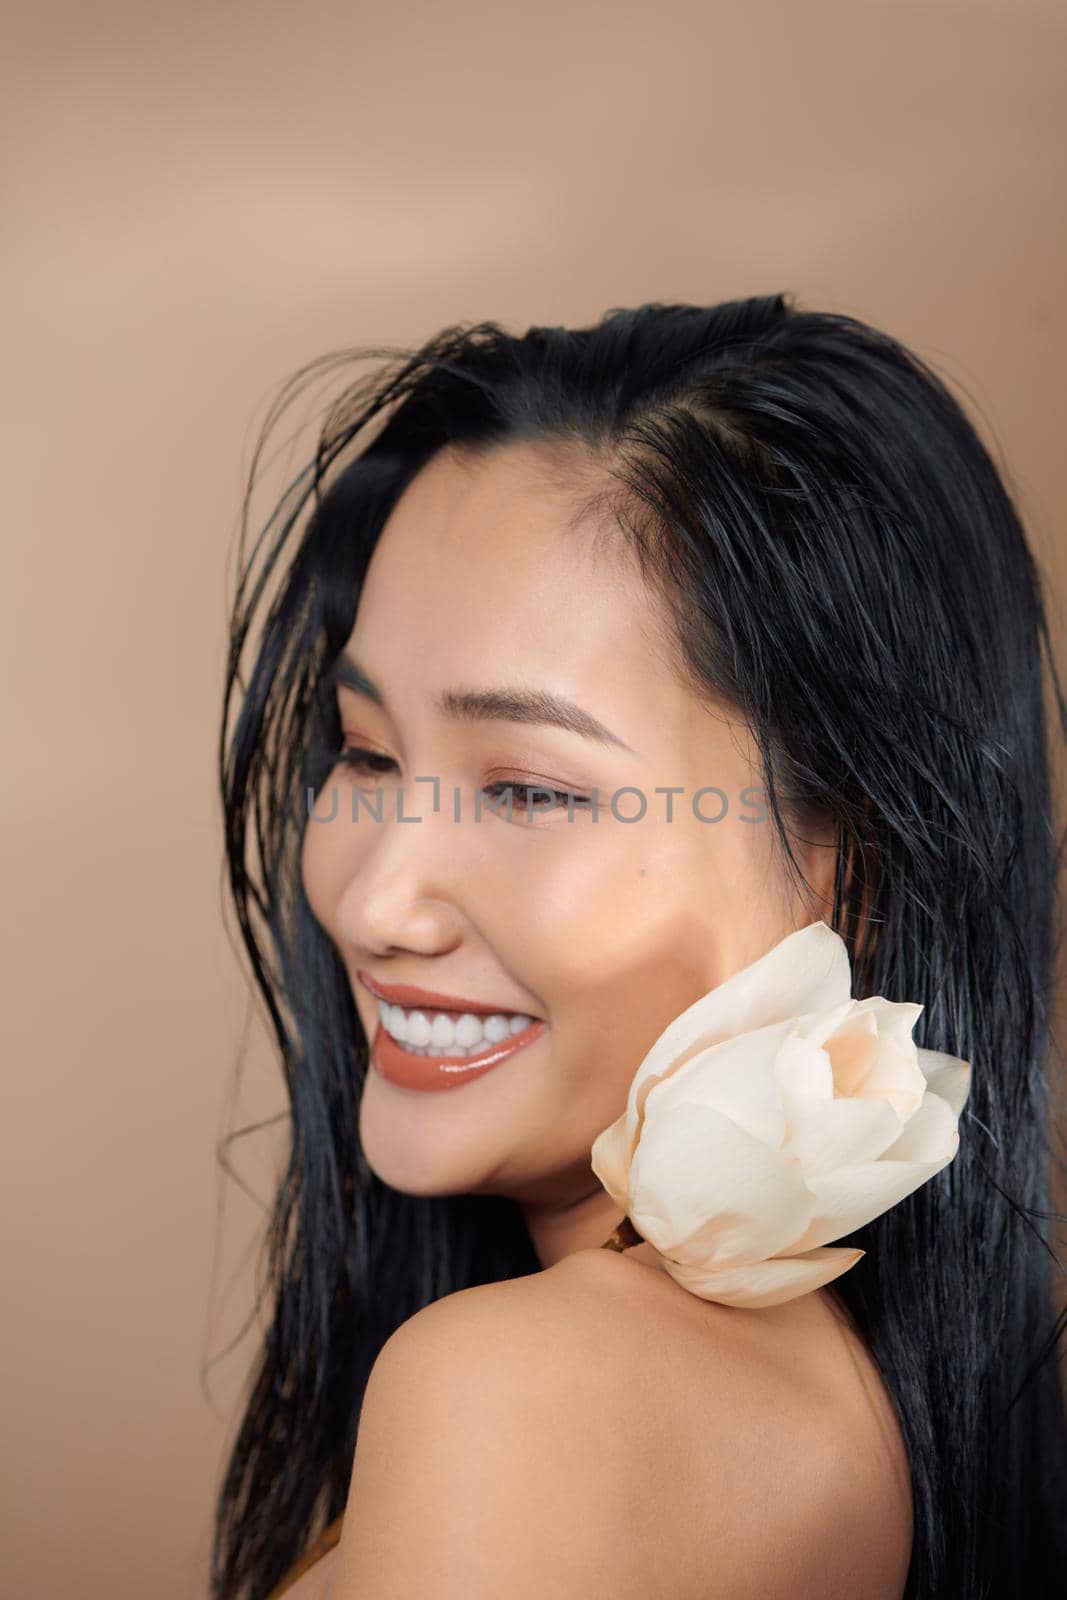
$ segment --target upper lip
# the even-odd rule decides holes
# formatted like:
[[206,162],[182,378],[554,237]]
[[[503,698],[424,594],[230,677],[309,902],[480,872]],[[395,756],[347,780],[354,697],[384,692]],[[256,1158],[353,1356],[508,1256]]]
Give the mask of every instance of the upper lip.
[[416,1007],[482,1015],[531,1015],[525,1009],[478,1002],[406,984],[392,984],[379,980],[372,980],[365,972],[356,970],[358,979],[370,993],[390,1004],[396,1004],[406,1008]]

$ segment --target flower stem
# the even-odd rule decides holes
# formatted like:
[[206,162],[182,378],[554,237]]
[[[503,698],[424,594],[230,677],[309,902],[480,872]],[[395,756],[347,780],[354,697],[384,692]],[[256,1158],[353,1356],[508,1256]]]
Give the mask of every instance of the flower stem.
[[610,1237],[605,1241],[601,1247],[621,1252],[645,1241],[637,1231],[629,1217],[624,1217],[623,1221],[618,1225]]

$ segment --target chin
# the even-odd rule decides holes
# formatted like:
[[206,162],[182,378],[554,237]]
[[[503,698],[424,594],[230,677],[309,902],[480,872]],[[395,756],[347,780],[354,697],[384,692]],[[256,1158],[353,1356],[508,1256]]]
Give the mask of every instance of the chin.
[[418,1196],[441,1196],[479,1192],[499,1167],[507,1145],[498,1126],[491,1138],[482,1118],[472,1114],[465,1088],[438,1093],[419,1093],[399,1089],[369,1069],[360,1103],[359,1138],[368,1165],[379,1179],[397,1192]]

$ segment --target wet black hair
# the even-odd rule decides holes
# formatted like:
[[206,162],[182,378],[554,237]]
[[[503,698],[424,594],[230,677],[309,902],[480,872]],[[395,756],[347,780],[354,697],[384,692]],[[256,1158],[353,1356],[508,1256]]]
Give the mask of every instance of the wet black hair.
[[915,1041],[972,1063],[958,1157],[932,1180],[844,1241],[868,1253],[833,1286],[863,1332],[899,1414],[911,1465],[915,1532],[905,1600],[979,1600],[1054,1593],[1067,1569],[1067,1424],[1056,1361],[1064,1324],[1052,1289],[1063,1273],[1049,1224],[1061,1110],[1052,1093],[1052,1008],[1061,858],[1051,783],[1051,743],[1067,731],[1040,575],[1003,476],[962,407],[933,368],[889,335],[849,316],[800,309],[785,295],[700,306],[655,303],[611,311],[590,328],[533,327],[519,336],[491,322],[450,326],[415,351],[347,351],[304,369],[283,393],[264,438],[306,382],[370,356],[372,377],[349,383],[329,409],[314,453],[249,549],[243,526],[219,754],[229,883],[243,941],[276,1038],[291,1107],[289,1152],[268,1230],[269,1323],[218,1497],[212,1578],[214,1600],[262,1600],[346,1500],[364,1384],[385,1338],[422,1306],[464,1287],[537,1271],[539,1264],[517,1205],[505,1196],[412,1197],[390,1189],[369,1170],[356,1135],[368,1046],[340,958],[305,901],[298,864],[307,803],[336,759],[341,729],[327,671],[348,640],[366,567],[391,509],[412,477],[444,446],[481,452],[520,438],[582,447],[603,469],[607,507],[677,618],[679,661],[694,683],[743,712],[758,743],[770,816],[785,848],[799,815],[829,817],[840,845],[831,924],[848,943],[856,994],[922,1002]]

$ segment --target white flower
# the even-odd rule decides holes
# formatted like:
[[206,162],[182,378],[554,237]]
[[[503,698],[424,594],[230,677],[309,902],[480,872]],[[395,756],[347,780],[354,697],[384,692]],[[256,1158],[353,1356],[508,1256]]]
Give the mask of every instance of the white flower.
[[829,1283],[861,1259],[862,1249],[826,1247],[892,1207],[950,1163],[959,1149],[958,1119],[970,1089],[970,1064],[955,1057],[916,1047],[911,1033],[923,1007],[917,1003],[851,998],[851,974],[845,942],[821,920],[787,936],[764,956],[727,979],[675,1019],[646,1054],[631,1084],[626,1112],[592,1144],[592,1170],[674,1279],[701,1298],[746,1307],[776,1305]]

